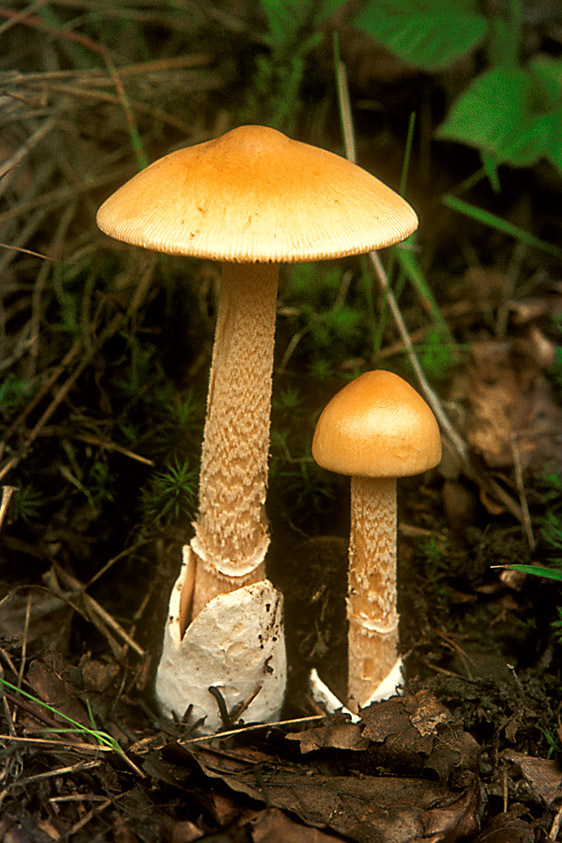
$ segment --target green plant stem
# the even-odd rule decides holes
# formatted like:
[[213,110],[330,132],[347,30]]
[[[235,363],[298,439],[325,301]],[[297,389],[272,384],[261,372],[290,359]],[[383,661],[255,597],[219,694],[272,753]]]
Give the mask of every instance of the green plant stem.
[[445,195],[442,200],[443,204],[452,210],[465,215],[478,222],[516,239],[532,248],[535,248],[558,258],[562,257],[562,249],[540,239],[521,228],[485,210],[479,208],[453,195]]

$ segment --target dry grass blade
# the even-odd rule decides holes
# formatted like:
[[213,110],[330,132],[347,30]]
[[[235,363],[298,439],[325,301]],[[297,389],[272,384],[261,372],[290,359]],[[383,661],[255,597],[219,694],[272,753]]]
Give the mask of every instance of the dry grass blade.
[[155,266],[155,256],[148,260],[146,269],[135,290],[125,313],[117,313],[106,327],[102,331],[99,337],[85,353],[82,341],[77,342],[66,355],[62,362],[51,375],[46,384],[9,428],[0,447],[0,453],[4,453],[9,439],[14,434],[21,434],[21,426],[29,414],[48,393],[58,378],[79,354],[81,360],[59,389],[32,429],[24,437],[20,453],[13,456],[0,468],[0,480],[10,471],[16,467],[21,458],[31,446],[57,408],[67,396],[84,370],[88,367],[95,356],[106,341],[115,335],[127,319],[131,318],[134,313],[140,306],[147,293]]
[[[472,461],[466,442],[453,425],[439,397],[430,385],[421,365],[408,329],[388,280],[383,264],[378,253],[372,252],[369,256],[375,274],[389,307],[406,352],[425,398],[432,409],[458,463],[460,469],[471,479],[501,502],[522,524],[525,520],[521,506],[492,477],[478,469]],[[342,124],[345,135],[345,147],[349,155],[356,149],[348,85],[343,63],[339,62],[336,68],[338,83],[338,92],[342,106]]]
[[[46,577],[47,584],[55,594],[68,602],[77,611],[93,622],[106,638],[116,656],[120,661],[125,655],[122,647],[116,645],[113,633],[140,657],[146,657],[147,653],[97,601],[85,592],[85,586],[74,577],[54,563],[51,573]],[[70,594],[61,588],[57,581],[57,577],[65,587],[71,589]]]

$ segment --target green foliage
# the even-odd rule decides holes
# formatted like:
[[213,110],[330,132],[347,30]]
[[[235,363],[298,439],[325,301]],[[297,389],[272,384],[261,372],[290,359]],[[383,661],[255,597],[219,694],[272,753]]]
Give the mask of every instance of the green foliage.
[[15,519],[20,518],[27,523],[37,520],[44,502],[43,496],[39,490],[30,484],[19,486],[13,497],[11,502],[13,515]]
[[430,536],[426,539],[420,541],[419,546],[420,553],[430,569],[436,572],[448,567],[447,551],[446,542],[441,538],[434,536]]
[[163,471],[155,473],[141,493],[141,506],[144,523],[149,525],[155,522],[162,526],[167,526],[178,522],[181,518],[189,522],[193,517],[197,494],[198,473],[185,462],[181,462],[177,459],[173,459],[166,464]]
[[562,256],[562,250],[559,248],[536,237],[530,233],[486,210],[477,207],[455,196],[449,195],[443,198],[443,203],[448,207],[506,235],[514,238],[530,247],[558,257]]
[[560,552],[561,556],[558,561],[562,566],[562,515],[557,509],[549,509],[540,520],[541,533],[544,539],[552,550]]
[[78,735],[82,738],[92,738],[98,750],[112,750],[124,757],[126,757],[118,742],[106,732],[97,729],[93,717],[88,701],[86,703],[92,726],[88,727],[77,721],[60,711],[55,707],[2,678],[0,678],[0,683],[11,691],[20,695],[27,699],[31,700],[36,704],[46,709],[54,715],[71,725],[67,728],[46,728],[43,732],[54,734],[62,734],[69,733]]
[[438,380],[446,378],[449,373],[454,363],[454,359],[453,348],[449,341],[449,337],[444,337],[439,329],[435,328],[428,331],[426,341],[423,346],[417,348],[421,365],[428,376],[433,379]]
[[143,453],[161,462],[185,454],[195,447],[199,450],[202,423],[204,415],[204,398],[196,399],[192,389],[180,395],[163,370],[161,352],[146,336],[123,333],[122,338],[125,344],[125,349],[114,374],[112,385],[115,393],[123,403],[118,421],[118,427],[126,445],[132,448],[141,448]]
[[297,387],[289,385],[281,390],[279,395],[274,397],[273,402],[273,411],[278,411],[282,419],[294,419],[301,416],[303,411],[303,405],[304,399],[301,390]]
[[509,569],[523,573],[537,576],[558,581],[558,582],[562,583],[562,570],[555,569],[537,565],[531,565],[514,563],[507,566]]
[[314,382],[320,384],[326,384],[334,377],[334,367],[330,361],[321,357],[313,357],[310,361],[308,367],[308,373]]
[[562,346],[558,346],[555,352],[555,356],[554,360],[548,369],[547,372],[558,388],[562,390]]
[[488,22],[480,12],[478,0],[460,0],[454,4],[440,0],[367,0],[353,19],[354,25],[411,65],[427,70],[441,70],[457,59],[471,52],[483,42],[488,30]]
[[431,536],[420,541],[418,547],[422,562],[425,582],[432,587],[436,600],[441,604],[447,604],[449,597],[446,582],[447,578],[450,573],[450,566],[448,546],[447,541],[437,536]]
[[13,372],[9,372],[0,383],[0,415],[8,416],[19,408],[30,398],[34,388],[34,384],[26,378],[18,376]]
[[428,71],[442,70],[456,60],[487,44],[490,66],[474,79],[452,105],[446,119],[436,132],[440,139],[459,142],[477,148],[492,176],[497,165],[532,166],[544,157],[562,171],[562,60],[538,56],[524,66],[519,61],[522,5],[520,0],[511,0],[505,11],[486,19],[477,0],[466,0],[453,4],[443,0],[366,0],[354,18],[354,24],[410,65]]
[[153,445],[156,455],[166,454],[170,457],[176,457],[192,446],[199,450],[202,424],[204,413],[204,399],[198,400],[192,390],[187,391],[184,396],[173,395],[169,382],[162,387],[155,390],[153,396],[154,402],[160,422],[153,432]]
[[540,729],[548,745],[547,754],[547,759],[558,758],[562,752],[562,743],[557,733],[544,729]]
[[287,463],[278,471],[278,481],[281,487],[283,496],[299,516],[304,519],[309,518],[311,513],[321,513],[326,510],[327,503],[335,499],[335,485],[337,481],[331,473],[322,469],[310,458],[303,458],[291,463]]
[[558,619],[552,622],[551,625],[555,631],[559,641],[562,643],[562,606],[557,608]]
[[86,485],[91,498],[95,502],[106,502],[113,503],[115,500],[115,490],[114,488],[117,477],[111,471],[106,461],[102,459],[97,459],[92,465]]
[[367,343],[369,326],[365,316],[364,293],[360,285],[351,285],[349,276],[343,274],[340,267],[327,267],[316,264],[300,264],[291,268],[291,282],[284,298],[291,307],[292,315],[288,317],[288,322],[299,339],[298,347],[306,353],[308,367],[317,367],[316,374],[321,382],[328,374],[333,377],[335,371],[348,354],[360,353]]
[[267,26],[263,40],[268,52],[257,55],[252,82],[253,89],[248,98],[242,119],[263,120],[272,126],[290,132],[294,128],[300,107],[299,94],[306,68],[306,62],[309,55],[322,39],[322,34],[318,31],[321,24],[333,14],[341,4],[343,0],[319,0],[315,2],[303,2],[299,0],[260,0]]
[[452,107],[445,122],[438,129],[437,135],[440,139],[457,141],[475,147],[492,158],[496,165],[505,163],[515,166],[533,166],[543,157],[562,170],[562,61],[536,58],[527,68],[511,65],[495,67],[479,75]]
[[548,557],[548,561],[552,566],[521,564],[516,563],[505,566],[510,569],[552,580],[562,584],[562,513],[560,493],[562,489],[562,475],[556,472],[544,475],[538,479],[537,488],[541,490],[541,495],[544,502],[548,507],[541,516],[536,519],[542,541],[546,544],[547,552],[554,554]]

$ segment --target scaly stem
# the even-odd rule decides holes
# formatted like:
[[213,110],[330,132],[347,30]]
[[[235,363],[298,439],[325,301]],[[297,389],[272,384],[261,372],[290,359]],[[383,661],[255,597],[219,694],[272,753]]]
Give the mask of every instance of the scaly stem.
[[395,665],[398,653],[398,618],[396,598],[396,478],[355,477],[351,478],[351,520],[347,607],[349,627],[348,634],[348,706],[354,711],[364,704]]
[[223,268],[209,386],[201,468],[199,509],[192,546],[198,558],[191,615],[195,616],[203,605],[216,594],[225,593],[264,577],[264,556],[269,543],[268,526],[265,509],[267,483],[274,338],[278,281],[278,264],[224,264]]

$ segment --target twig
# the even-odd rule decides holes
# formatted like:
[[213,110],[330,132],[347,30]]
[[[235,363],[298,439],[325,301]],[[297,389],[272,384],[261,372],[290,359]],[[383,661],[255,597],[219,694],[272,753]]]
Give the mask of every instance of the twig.
[[10,157],[2,162],[3,171],[0,175],[0,195],[1,197],[11,182],[17,176],[17,169],[30,152],[55,126],[57,122],[56,117],[51,117],[43,122],[41,126],[22,144],[18,148]]
[[556,841],[558,838],[558,836],[562,822],[562,806],[557,812],[553,820],[548,839],[550,841]]
[[29,625],[31,613],[31,593],[29,593],[27,597],[23,636],[21,648],[21,654],[19,670],[17,680],[17,687],[21,688],[22,685],[27,655],[27,649],[29,630]]
[[33,257],[37,257],[41,259],[46,261],[50,261],[54,263],[60,263],[59,259],[31,250],[25,248],[19,247],[4,243],[0,243],[0,249],[5,249],[14,251],[19,253],[28,255]]
[[17,491],[17,487],[7,485],[2,487],[2,493],[0,501],[0,529],[2,525],[7,512],[8,507],[13,494]]
[[517,433],[512,433],[511,440],[511,447],[515,477],[515,481],[520,503],[522,515],[522,523],[531,551],[535,549],[536,544],[524,485],[523,471],[521,461],[521,457]]
[[469,459],[468,450],[463,439],[454,428],[439,398],[428,382],[415,350],[406,325],[393,292],[388,283],[388,279],[378,252],[370,252],[369,257],[389,306],[398,330],[400,334],[410,361],[422,390],[438,421],[442,430],[452,446],[461,466],[465,468],[469,465]]
[[260,724],[254,724],[226,731],[219,732],[212,735],[202,736],[192,738],[180,739],[177,744],[184,746],[219,739],[220,740],[234,736],[247,734],[251,732],[267,730],[278,727],[295,726],[303,725],[317,722],[325,718],[325,714],[311,715],[306,717]]
[[155,464],[153,460],[138,454],[128,449],[110,441],[104,440],[94,436],[83,434],[75,434],[73,438],[84,443],[93,445],[102,449],[119,453],[133,460],[149,466],[154,466]]
[[[70,597],[74,595],[81,597],[88,617],[93,620],[91,616],[93,614],[115,633],[129,647],[140,657],[146,657],[146,652],[100,604],[92,597],[85,592],[85,587],[82,583],[67,572],[56,563],[53,562],[53,570],[67,588],[71,589],[72,593]],[[51,579],[50,584],[55,594],[69,602],[69,595],[64,593]]]
[[[25,436],[21,452],[12,456],[0,469],[0,482],[9,471],[16,467],[22,457],[35,440],[49,419],[68,394],[81,374],[86,369],[105,342],[115,335],[125,321],[131,318],[134,313],[140,306],[148,291],[157,260],[157,255],[151,255],[147,262],[146,268],[134,292],[125,314],[117,313],[92,345],[88,352],[83,354],[77,366],[60,388],[35,425]],[[67,354],[49,381],[49,388],[53,385],[58,376],[83,348],[83,342],[79,340]],[[37,396],[26,409],[11,426],[5,437],[4,447],[8,436],[16,432],[30,411],[30,406],[35,406],[38,402]],[[45,393],[45,388],[41,392],[41,398]],[[3,448],[0,443],[0,455]]]

